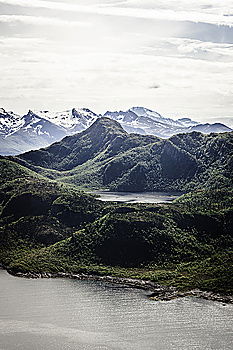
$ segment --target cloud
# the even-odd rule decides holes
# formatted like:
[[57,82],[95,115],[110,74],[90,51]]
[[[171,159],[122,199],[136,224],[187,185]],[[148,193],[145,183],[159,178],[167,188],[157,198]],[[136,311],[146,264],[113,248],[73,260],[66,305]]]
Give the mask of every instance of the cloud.
[[208,42],[206,41],[178,38],[171,38],[166,40],[169,42],[177,46],[179,52],[186,54],[187,53],[194,53],[192,54],[207,52],[213,54],[220,54],[226,56],[233,56],[233,44],[219,43]]
[[[0,16],[1,31],[0,44],[0,60],[1,72],[0,89],[2,98],[1,102],[8,109],[49,109],[60,110],[77,106],[85,106],[102,113],[107,109],[126,109],[133,105],[144,105],[170,116],[191,116],[198,120],[221,115],[230,116],[232,109],[232,97],[233,45],[224,43],[226,30],[229,36],[233,29],[205,24],[181,22],[189,20],[219,23],[224,19],[230,25],[232,18],[224,15],[232,12],[229,1],[205,0],[136,0],[122,1],[94,0],[90,1],[82,0],[53,0],[0,0],[0,5],[5,15]],[[210,42],[217,34],[219,38],[219,43]],[[200,35],[196,38],[203,40],[195,40],[191,35],[196,32]],[[229,3],[229,13],[224,7]],[[86,29],[90,22],[91,30]],[[4,4],[12,5],[4,8]],[[76,26],[84,29],[76,30]]]
[[184,0],[174,1],[169,0],[170,8],[164,8],[163,2],[159,1],[156,7],[145,8],[144,6],[137,7],[138,1],[128,2],[128,6],[122,6],[122,4],[115,6],[103,4],[95,5],[81,5],[62,2],[34,0],[29,2],[28,0],[1,0],[0,2],[4,4],[27,7],[41,8],[45,8],[53,10],[57,10],[91,14],[137,18],[172,21],[184,21],[199,22],[220,25],[233,26],[233,16],[227,15],[222,11],[225,7],[226,4],[230,4],[230,1],[225,0],[222,7],[217,9],[221,11],[209,11],[212,7],[203,7],[205,5],[209,5],[203,2],[203,6],[196,7],[192,1],[187,8]]
[[[0,84],[0,90],[4,92],[6,98],[10,94],[15,104],[23,104],[32,108],[61,109],[73,106],[85,106],[101,112],[109,108],[118,109],[137,104],[144,105],[157,110],[163,114],[183,116],[188,115],[197,119],[217,115],[228,115],[231,107],[231,73],[233,69],[233,63],[225,63],[204,61],[181,57],[151,56],[141,54],[107,53],[80,53],[79,48],[73,48],[72,53],[68,50],[61,53],[49,52],[49,41],[41,48],[25,51],[25,57],[30,61],[19,60],[18,55],[0,56],[0,65],[5,68],[2,73]],[[10,102],[6,100],[9,109],[13,108]],[[160,89],[155,81],[159,81]]]
[[229,63],[233,61],[233,44],[220,43],[216,43],[205,41],[191,39],[185,38],[163,37],[164,38],[155,38],[149,45],[142,48],[141,52],[147,55],[158,56],[174,57],[181,58],[187,58],[212,62],[214,61],[216,62]]
[[49,26],[53,26],[78,27],[87,27],[91,26],[89,22],[74,21],[68,21],[52,17],[31,16],[19,15],[0,15],[0,23],[4,23],[13,24],[18,23],[30,25]]

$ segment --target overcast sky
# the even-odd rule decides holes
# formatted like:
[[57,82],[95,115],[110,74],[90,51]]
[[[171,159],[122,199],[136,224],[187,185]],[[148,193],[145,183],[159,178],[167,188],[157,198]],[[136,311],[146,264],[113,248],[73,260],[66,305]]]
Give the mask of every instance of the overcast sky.
[[157,111],[166,116],[178,117],[188,116],[200,121],[221,121],[233,127],[233,0],[227,0],[47,0],[0,0],[0,107],[22,113],[29,109],[63,110],[75,107],[87,107],[99,113],[109,110],[127,109],[133,106],[144,106]]

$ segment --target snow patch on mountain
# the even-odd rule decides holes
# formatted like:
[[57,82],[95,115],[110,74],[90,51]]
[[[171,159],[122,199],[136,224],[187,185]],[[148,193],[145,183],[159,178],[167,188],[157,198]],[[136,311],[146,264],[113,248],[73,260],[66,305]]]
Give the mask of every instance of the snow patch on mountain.
[[97,118],[97,114],[86,108],[81,108],[77,109],[73,108],[73,109],[60,112],[39,111],[35,111],[34,114],[42,118],[54,123],[56,125],[62,127],[66,129],[72,133],[83,130],[90,126]]
[[232,130],[224,125],[219,123],[211,124],[201,124],[189,118],[181,118],[176,120],[171,118],[164,117],[157,112],[143,107],[133,107],[128,110],[124,111],[109,111],[104,114],[104,116],[115,120],[121,123],[122,126],[126,131],[131,133],[150,134],[163,138],[168,138],[176,134],[181,133],[188,133],[194,131],[198,131],[207,134],[213,132],[227,132]]
[[21,116],[20,116],[16,114],[11,111],[8,112],[4,110],[6,109],[0,108],[0,136],[5,136],[5,137],[15,132],[21,128],[23,126],[24,122],[24,121]]
[[133,107],[128,110],[135,112],[134,113],[140,117],[146,117],[163,124],[171,125],[182,126],[182,123],[181,123],[170,118],[163,117],[162,115],[157,112],[151,110],[143,107]]
[[197,123],[199,122],[194,121],[189,118],[181,118],[176,120],[183,126],[186,127],[191,127],[199,124]]

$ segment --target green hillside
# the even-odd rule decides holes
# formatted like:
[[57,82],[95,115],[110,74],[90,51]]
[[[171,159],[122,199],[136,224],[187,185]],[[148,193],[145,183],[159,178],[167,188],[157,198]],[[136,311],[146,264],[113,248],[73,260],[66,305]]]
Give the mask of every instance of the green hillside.
[[[79,134],[67,137],[45,149],[28,152],[16,158],[0,158],[0,264],[8,268],[12,273],[79,272],[149,279],[163,284],[176,286],[181,289],[199,288],[227,293],[233,293],[232,269],[233,233],[233,201],[232,178],[233,160],[232,133],[204,135],[196,132],[177,135],[165,140],[154,137],[126,133],[118,123],[106,118],[100,118],[90,128]],[[136,191],[175,190],[190,191],[169,204],[133,204],[105,203],[97,200],[94,196],[78,190],[78,188],[107,188],[118,191]]]
[[1,159],[0,164],[1,175],[0,190],[1,207],[0,224],[0,262],[14,273],[19,271],[36,273],[47,272],[79,272],[149,279],[163,284],[176,286],[181,289],[187,289],[195,287],[227,293],[233,293],[232,272],[233,192],[231,188],[219,188],[215,190],[201,190],[184,195],[171,204],[125,204],[100,202],[90,195],[77,191],[74,187],[46,179],[12,161]]
[[62,185],[44,178],[36,173],[13,162],[5,159],[0,159],[0,243],[1,241],[0,250],[2,253],[7,249],[16,248],[20,242],[23,244],[48,245],[56,242],[69,236],[84,223],[94,221],[97,216],[97,212],[101,211],[101,202],[95,200],[93,196],[86,194],[80,192],[67,185]]
[[85,188],[106,188],[117,191],[140,191],[173,190],[188,191],[196,188],[226,186],[232,186],[233,133],[214,134],[206,135],[195,132],[188,134],[180,134],[172,137],[168,140],[160,139],[156,137],[133,134],[127,134],[118,123],[107,118],[100,118],[89,128],[82,133],[67,137],[61,141],[41,150],[28,152],[18,157],[16,161],[28,167],[41,174],[60,181]]

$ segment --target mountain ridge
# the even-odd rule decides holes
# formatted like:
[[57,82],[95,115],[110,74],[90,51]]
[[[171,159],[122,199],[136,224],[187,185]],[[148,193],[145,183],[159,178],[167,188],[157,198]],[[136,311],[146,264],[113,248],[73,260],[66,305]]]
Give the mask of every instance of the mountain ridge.
[[[103,117],[98,119],[87,129],[77,134],[70,136],[43,149],[28,152],[16,157],[0,157],[0,263],[12,273],[30,277],[47,276],[54,273],[80,273],[134,277],[148,279],[183,290],[195,288],[232,294],[232,197],[233,143],[233,133],[214,134],[204,135],[195,131],[191,133],[175,135],[168,139],[163,139],[150,135],[128,134],[117,121]],[[116,191],[183,190],[195,190],[182,196],[172,203],[154,204],[104,203],[88,193],[80,192],[78,186],[112,189]]]
[[[73,108],[64,112],[34,111],[30,110],[26,115],[21,116],[17,115],[12,112],[7,112],[3,109],[0,109],[0,147],[2,155],[16,155],[28,151],[45,147],[65,137],[82,131],[86,129],[99,118],[104,116],[120,122],[123,128],[129,133],[135,133],[145,135],[153,135],[158,137],[167,138],[179,133],[189,133],[193,131],[199,131],[207,134],[213,132],[228,132],[232,130],[223,124],[219,123],[210,124],[208,123],[203,124],[193,121],[189,118],[181,118],[176,120],[164,117],[159,113],[143,107],[132,107],[126,111],[118,111],[112,112],[108,111],[102,115],[98,115],[87,108]],[[36,123],[29,121],[34,119]]]
[[212,186],[216,183],[223,183],[229,186],[231,182],[233,149],[233,133],[212,134],[206,135],[196,132],[175,135],[168,139],[162,139],[152,135],[128,134],[119,123],[111,119],[103,117],[98,119],[87,129],[81,133],[66,137],[62,140],[40,150],[27,152],[15,158],[19,162],[43,174],[47,172],[48,176],[65,182],[89,188],[106,188],[118,191],[142,191],[173,190],[184,191],[202,186]]

